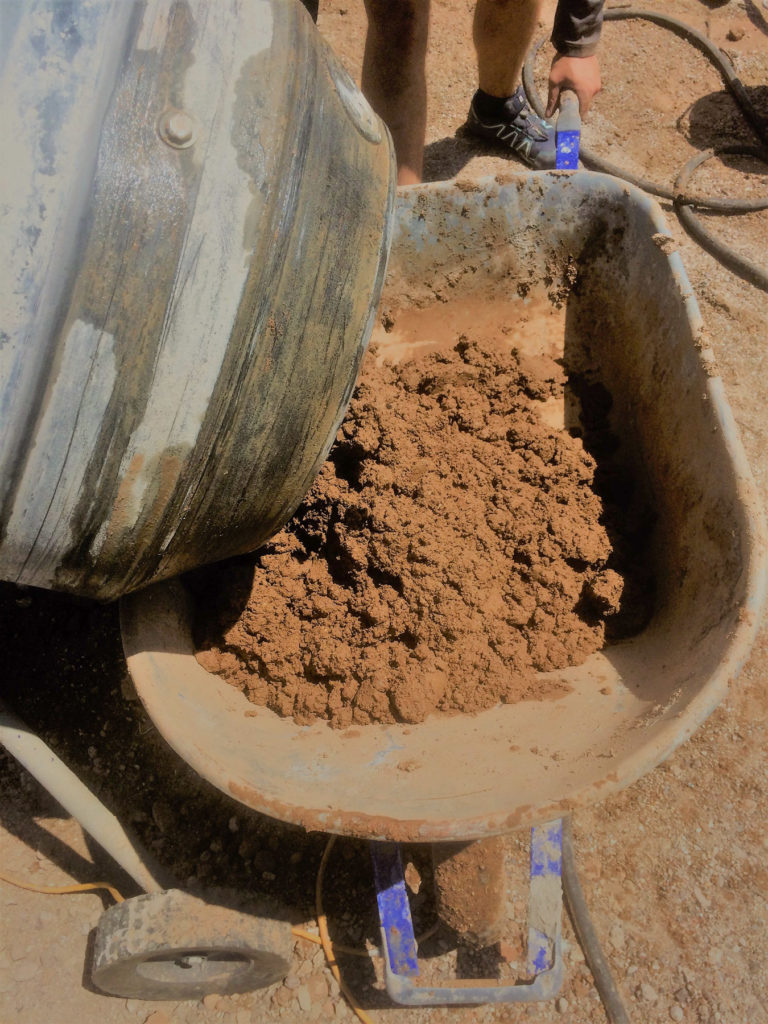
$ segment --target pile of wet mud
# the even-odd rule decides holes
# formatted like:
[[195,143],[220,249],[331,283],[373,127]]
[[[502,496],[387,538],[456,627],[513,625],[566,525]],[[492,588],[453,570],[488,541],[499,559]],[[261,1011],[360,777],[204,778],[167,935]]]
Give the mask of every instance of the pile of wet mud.
[[564,684],[536,674],[577,664],[606,644],[606,631],[619,635],[638,626],[636,606],[627,615],[622,598],[627,582],[636,597],[641,554],[620,538],[622,508],[602,498],[596,486],[596,463],[579,432],[549,427],[541,411],[562,399],[567,380],[559,362],[545,356],[523,358],[511,349],[461,339],[455,347],[394,366],[369,358],[331,453],[308,496],[284,530],[255,555],[206,569],[195,576],[197,658],[203,666],[239,688],[254,702],[301,723],[323,718],[338,727],[375,722],[419,722],[432,712],[473,712],[501,703],[558,696]]

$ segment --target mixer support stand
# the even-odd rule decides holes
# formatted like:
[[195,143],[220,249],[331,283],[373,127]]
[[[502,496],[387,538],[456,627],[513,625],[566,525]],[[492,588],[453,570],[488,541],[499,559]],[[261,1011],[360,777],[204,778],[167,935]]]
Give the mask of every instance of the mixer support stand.
[[381,928],[387,991],[394,1002],[405,1005],[446,1005],[541,1001],[555,998],[562,984],[563,968],[561,941],[562,898],[562,821],[558,819],[532,829],[528,918],[527,978],[514,984],[502,984],[496,979],[457,979],[439,986],[420,986],[417,947],[405,883],[400,847],[395,843],[370,843]]

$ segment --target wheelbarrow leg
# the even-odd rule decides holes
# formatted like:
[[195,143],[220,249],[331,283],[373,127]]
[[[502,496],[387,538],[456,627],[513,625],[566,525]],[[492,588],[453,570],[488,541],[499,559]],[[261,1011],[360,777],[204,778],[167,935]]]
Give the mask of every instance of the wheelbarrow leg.
[[53,751],[14,714],[0,704],[0,742],[8,751],[112,857],[145,892],[160,892],[173,882],[150,855],[76,775],[55,755]]
[[534,828],[531,835],[530,883],[528,913],[528,944],[527,963],[529,978],[513,984],[501,984],[497,979],[460,980],[440,986],[418,985],[419,969],[417,947],[406,889],[400,847],[393,843],[371,843],[371,850],[382,936],[382,946],[387,990],[393,1001],[405,1005],[447,1005],[541,1001],[555,998],[562,984],[563,968],[561,941],[562,898],[562,823],[560,819]]

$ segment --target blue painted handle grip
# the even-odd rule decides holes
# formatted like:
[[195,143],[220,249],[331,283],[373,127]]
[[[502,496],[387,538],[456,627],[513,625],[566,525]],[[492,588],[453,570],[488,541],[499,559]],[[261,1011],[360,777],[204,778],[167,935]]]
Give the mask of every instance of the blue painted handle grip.
[[556,124],[556,169],[577,169],[579,156],[581,122],[579,110],[579,104],[577,94],[570,90],[565,90],[560,94],[559,111]]

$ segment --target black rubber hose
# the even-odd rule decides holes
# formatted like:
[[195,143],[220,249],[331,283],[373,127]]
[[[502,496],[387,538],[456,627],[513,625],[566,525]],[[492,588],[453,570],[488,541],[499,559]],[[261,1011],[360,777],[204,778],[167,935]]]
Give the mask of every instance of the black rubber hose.
[[695,46],[715,64],[724,81],[760,139],[764,144],[768,145],[768,122],[760,116],[751,101],[730,60],[724,52],[693,27],[671,16],[654,11],[637,9],[630,6],[625,8],[615,8],[605,11],[604,20],[642,19],[650,21],[671,30]]
[[[730,214],[756,211],[768,208],[768,198],[755,200],[724,199],[720,197],[704,197],[686,194],[685,189],[692,174],[704,161],[714,156],[729,154],[752,155],[768,163],[768,122],[758,114],[727,56],[694,28],[666,14],[627,7],[609,9],[604,12],[604,20],[644,19],[671,30],[693,44],[714,63],[746,118],[766,148],[743,146],[724,147],[698,154],[685,164],[679,173],[671,190],[648,179],[640,178],[594,153],[587,147],[581,146],[580,155],[584,164],[626,181],[657,197],[671,201],[686,231],[707,251],[729,269],[755,286],[768,291],[768,275],[761,267],[741,256],[714,236],[693,213],[692,206]],[[541,118],[546,111],[535,87],[534,66],[537,51],[545,40],[541,39],[529,53],[523,69],[523,86],[531,106]]]
[[[711,233],[694,213],[692,207],[681,200],[675,200],[676,212],[686,230],[702,247],[732,271],[762,290],[768,291],[768,273],[755,263],[737,253]],[[675,192],[684,193],[691,174],[705,161],[715,156],[730,154],[764,156],[758,149],[747,147],[730,146],[714,150],[709,150],[697,155],[682,168],[675,182]]]
[[[677,19],[655,12],[631,8],[611,9],[604,12],[604,20],[618,20],[631,18],[649,20],[671,29],[695,45],[713,61],[740,107],[762,140],[768,144],[768,127],[758,114],[725,55],[696,30]],[[768,208],[768,198],[753,200],[724,199],[719,197],[681,196],[675,191],[649,179],[641,178],[596,154],[583,144],[580,149],[580,156],[584,164],[627,181],[648,193],[669,201],[681,201],[704,208],[728,213],[751,212]],[[534,65],[537,52],[545,40],[541,39],[529,52],[523,70],[523,86],[531,106],[540,117],[544,117],[545,109],[535,85]],[[768,159],[767,154],[757,151],[757,155],[762,159]]]
[[563,817],[562,822],[562,879],[566,905],[576,934],[595,982],[597,990],[611,1024],[631,1024],[630,1020],[597,937],[576,870],[571,822],[569,817]]

